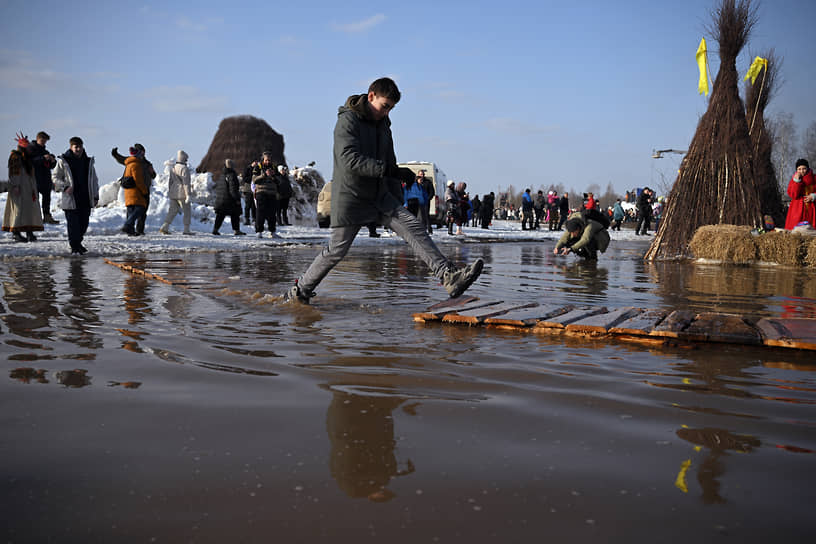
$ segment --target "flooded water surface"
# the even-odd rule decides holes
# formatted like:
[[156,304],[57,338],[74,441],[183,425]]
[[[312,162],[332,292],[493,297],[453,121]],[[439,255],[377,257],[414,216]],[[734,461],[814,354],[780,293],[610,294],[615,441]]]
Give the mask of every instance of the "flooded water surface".
[[[280,304],[279,296],[316,255],[317,247],[275,247],[265,252],[134,256],[130,261],[186,286],[172,285],[123,271],[99,258],[0,261],[0,329],[2,424],[0,497],[6,542],[711,542],[803,542],[812,538],[816,439],[816,363],[812,352],[727,345],[658,347],[413,322],[410,315],[446,298],[444,291],[406,246],[385,240],[382,245],[357,246],[319,288],[312,307]],[[795,269],[642,262],[645,244],[618,244],[595,265],[552,255],[552,243],[448,243],[443,250],[462,264],[483,257],[486,272],[469,293],[485,299],[623,307],[708,310],[760,316],[816,317],[816,275]]]

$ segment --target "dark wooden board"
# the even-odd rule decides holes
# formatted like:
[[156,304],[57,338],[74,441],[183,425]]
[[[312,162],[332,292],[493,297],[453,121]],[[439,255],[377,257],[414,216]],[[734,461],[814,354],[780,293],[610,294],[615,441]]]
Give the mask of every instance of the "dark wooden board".
[[452,322],[467,323],[473,325],[481,323],[487,318],[507,313],[508,311],[537,306],[535,302],[507,302],[475,309],[450,313],[444,316],[443,322]]
[[543,320],[566,313],[574,309],[574,305],[559,306],[561,305],[544,305],[529,309],[523,309],[508,312],[499,316],[495,316],[485,319],[485,324],[493,326],[518,327],[522,328],[534,325],[539,321]]
[[534,327],[536,329],[543,329],[550,328],[563,329],[569,324],[588,317],[606,312],[606,307],[595,307],[593,308],[581,308],[572,310],[563,314],[545,319],[538,322]]
[[647,335],[670,313],[666,310],[652,309],[647,309],[636,315],[624,320],[608,330],[611,334],[622,335]]
[[800,318],[761,318],[756,325],[762,336],[763,343],[769,346],[816,350],[816,320]]
[[632,307],[623,307],[612,311],[589,316],[569,324],[565,327],[567,334],[591,334],[595,335],[607,333],[609,329],[621,322],[640,313],[642,310]]
[[691,323],[695,316],[695,313],[687,310],[675,310],[669,314],[666,318],[657,325],[649,335],[654,336],[673,338],[678,338],[680,333]]
[[414,321],[438,321],[442,320],[444,316],[450,313],[465,311],[482,307],[496,305],[502,302],[497,300],[483,301],[476,298],[475,300],[468,302],[457,307],[451,307],[447,306],[440,309],[413,314]]
[[680,339],[714,342],[733,343],[749,345],[759,344],[763,341],[758,330],[747,323],[738,315],[709,312],[705,312],[697,315],[688,327],[680,333]]

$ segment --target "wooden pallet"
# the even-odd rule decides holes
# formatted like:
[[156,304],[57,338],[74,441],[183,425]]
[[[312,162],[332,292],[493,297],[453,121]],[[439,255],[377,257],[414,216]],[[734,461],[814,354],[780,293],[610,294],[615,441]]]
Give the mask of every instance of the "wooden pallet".
[[604,307],[585,307],[542,305],[535,303],[512,303],[501,301],[484,301],[474,297],[464,297],[434,305],[426,311],[413,314],[413,320],[421,323],[436,322],[531,332],[543,334],[598,338],[606,337],[626,341],[650,344],[661,344],[666,342],[721,343],[790,348],[816,351],[816,319],[757,318],[716,312],[697,313],[685,310],[672,311],[627,307],[608,310]]

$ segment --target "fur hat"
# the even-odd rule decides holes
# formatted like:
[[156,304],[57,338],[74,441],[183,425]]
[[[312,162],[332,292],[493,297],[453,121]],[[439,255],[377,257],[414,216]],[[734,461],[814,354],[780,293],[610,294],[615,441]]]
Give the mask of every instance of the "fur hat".
[[453,187],[455,183],[454,182],[453,180],[448,180],[447,185],[449,187]]
[[798,168],[800,166],[805,166],[806,168],[810,168],[807,160],[802,158],[796,161],[796,168]]
[[184,151],[182,150],[178,150],[177,155],[177,162],[181,163],[185,163],[188,159],[188,154]]

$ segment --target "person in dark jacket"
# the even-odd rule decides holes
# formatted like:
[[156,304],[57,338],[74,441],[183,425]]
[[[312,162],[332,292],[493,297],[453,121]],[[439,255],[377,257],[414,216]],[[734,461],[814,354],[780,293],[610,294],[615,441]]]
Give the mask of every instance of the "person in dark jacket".
[[562,231],[564,224],[568,218],[570,208],[569,205],[569,200],[568,193],[565,192],[562,197],[558,201],[559,221],[557,230]]
[[481,207],[481,229],[489,229],[489,225],[491,224],[493,216],[495,199],[495,195],[492,191],[484,197]]
[[216,214],[212,235],[220,235],[220,228],[226,216],[230,216],[232,228],[235,235],[246,235],[240,229],[241,205],[241,200],[238,176],[233,167],[233,161],[226,158],[223,176],[215,181],[215,190],[216,196],[214,209]]
[[30,143],[27,149],[28,156],[30,157],[34,167],[34,173],[38,192],[41,198],[42,216],[44,223],[53,224],[57,224],[60,222],[53,218],[50,212],[51,196],[53,188],[53,183],[51,177],[51,171],[56,165],[56,157],[47,150],[45,146],[50,137],[46,132],[40,131],[36,136],[35,142]]
[[290,225],[287,212],[288,210],[290,199],[293,193],[287,165],[279,165],[277,178],[278,184],[278,195],[277,218],[278,225]]
[[99,196],[99,187],[94,158],[87,155],[82,139],[78,137],[72,137],[69,141],[69,149],[58,158],[57,164],[52,173],[52,181],[56,189],[62,193],[61,206],[66,218],[68,238],[72,254],[84,255],[87,251],[82,242],[87,231],[92,208],[98,206]]
[[434,182],[429,178],[425,176],[425,170],[420,170],[417,175],[417,180],[423,188],[425,195],[425,202],[424,207],[419,211],[422,215],[422,222],[427,227],[429,234],[433,234],[433,225],[430,219],[430,208],[432,200],[437,195],[434,186]]
[[257,166],[257,162],[254,161],[248,165],[244,171],[240,187],[244,202],[244,225],[250,225],[251,220],[253,224],[256,220],[256,209],[255,200],[252,188],[252,176],[254,168]]
[[652,193],[650,188],[645,187],[641,192],[637,199],[638,220],[635,234],[647,235],[650,227],[652,216],[652,212],[651,199]]
[[478,195],[475,195],[471,201],[472,211],[472,218],[471,227],[477,227],[481,218],[481,201]]
[[273,237],[277,237],[276,229],[278,190],[278,181],[277,170],[273,162],[271,152],[264,152],[261,161],[253,171],[252,181],[255,186],[254,192],[256,207],[256,216],[255,231],[261,239],[266,224],[268,223],[269,231]]
[[450,297],[458,297],[477,279],[483,269],[483,260],[477,259],[473,264],[463,268],[456,268],[439,250],[420,221],[403,206],[401,181],[415,174],[409,169],[399,169],[395,155],[389,113],[402,98],[395,82],[389,78],[380,78],[370,85],[367,93],[350,96],[339,110],[334,132],[334,164],[331,205],[331,234],[329,243],[314,260],[307,270],[284,295],[285,299],[308,304],[317,286],[335,266],[344,258],[361,228],[371,222],[377,222],[392,230],[410,244],[436,277],[440,278]]
[[566,255],[572,252],[588,261],[594,261],[598,258],[597,253],[606,251],[610,242],[610,237],[606,226],[602,223],[593,219],[589,219],[586,212],[579,211],[572,214],[566,223],[566,230],[555,246],[553,253],[557,254]]
[[[534,230],[534,204],[531,193],[531,189],[527,188],[522,196],[522,215],[521,226],[522,230]],[[524,225],[528,224],[528,226]]]

